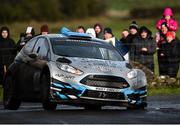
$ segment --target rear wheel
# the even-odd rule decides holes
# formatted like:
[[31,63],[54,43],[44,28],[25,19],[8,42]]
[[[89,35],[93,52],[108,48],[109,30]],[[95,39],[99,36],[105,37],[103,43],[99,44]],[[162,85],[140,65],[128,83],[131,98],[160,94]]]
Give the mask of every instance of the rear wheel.
[[14,79],[13,80],[12,76],[7,76],[5,79],[3,86],[4,89],[3,94],[3,104],[5,109],[17,110],[19,107],[21,103],[20,99],[17,98],[17,93],[15,88]]
[[50,96],[50,76],[45,74],[43,74],[41,80],[41,84],[42,90],[41,88],[42,94],[42,105],[45,110],[55,110],[57,105],[57,103],[51,102],[49,98]]

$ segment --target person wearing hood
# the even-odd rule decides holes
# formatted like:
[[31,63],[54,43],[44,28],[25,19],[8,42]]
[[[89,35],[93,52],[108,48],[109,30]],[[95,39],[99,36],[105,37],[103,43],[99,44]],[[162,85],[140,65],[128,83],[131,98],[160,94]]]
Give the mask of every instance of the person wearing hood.
[[33,27],[29,26],[28,26],[25,32],[26,33],[21,33],[20,35],[20,39],[17,44],[17,50],[20,51],[25,44],[32,38],[35,36],[35,32]]
[[178,29],[178,23],[173,17],[173,12],[171,8],[168,7],[164,9],[163,16],[160,20],[158,20],[156,24],[156,27],[159,31],[161,28],[161,24],[165,22],[166,22],[169,30],[172,31],[176,32]]
[[133,54],[134,52],[134,58],[133,56],[134,60],[132,61],[136,61],[146,66],[153,72],[154,70],[153,55],[156,51],[156,42],[153,40],[152,33],[147,27],[143,26],[141,28],[140,26],[138,38],[137,36],[133,41],[134,45],[135,43],[135,48]]
[[10,32],[8,27],[4,26],[2,28],[1,26],[0,33],[1,33],[0,36],[0,84],[2,84],[3,78],[4,75],[7,70],[8,66],[12,63],[16,55],[16,46],[14,40],[10,38]]
[[117,49],[122,55],[125,59],[126,60],[128,60],[127,52],[128,54],[128,52],[126,48],[125,49],[121,41],[118,41],[118,39],[114,37],[113,33],[111,29],[112,28],[106,27],[104,30],[104,40],[111,44],[116,48],[117,48]]
[[96,32],[96,38],[103,39],[103,28],[101,24],[97,23],[94,25],[95,34]]

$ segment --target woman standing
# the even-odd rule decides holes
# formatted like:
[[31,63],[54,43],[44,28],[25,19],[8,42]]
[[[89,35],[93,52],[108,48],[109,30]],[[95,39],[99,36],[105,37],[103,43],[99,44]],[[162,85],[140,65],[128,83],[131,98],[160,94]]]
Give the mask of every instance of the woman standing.
[[9,28],[4,26],[4,28],[3,26],[0,30],[0,84],[2,84],[3,78],[4,75],[6,71],[8,66],[12,63],[16,55],[16,46],[14,40],[10,38],[10,35]]

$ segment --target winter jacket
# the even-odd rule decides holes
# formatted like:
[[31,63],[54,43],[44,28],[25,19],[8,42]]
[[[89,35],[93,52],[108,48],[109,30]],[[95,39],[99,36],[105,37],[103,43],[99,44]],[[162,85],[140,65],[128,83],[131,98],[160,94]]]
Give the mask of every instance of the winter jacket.
[[[135,44],[131,52],[129,53],[134,53],[129,55],[131,55],[131,60],[132,58],[134,62],[135,61],[142,63],[140,64],[143,64],[149,68],[153,70],[151,66],[153,65],[153,55],[156,51],[156,44],[152,37],[148,36],[148,38],[144,39],[140,37],[135,38],[133,42]],[[142,52],[142,48],[147,48],[147,52],[143,51]],[[134,56],[133,58],[132,56],[133,54]]]
[[11,39],[9,35],[11,33],[9,33],[9,29],[6,27],[2,27],[0,31],[0,35],[1,34],[2,34],[2,31],[6,30],[8,33],[8,34],[7,38],[3,38],[2,35],[1,35],[0,36],[0,84],[2,84],[4,73],[5,75],[5,72],[10,64],[12,63],[16,55],[16,48],[14,40]]
[[1,65],[5,65],[9,66],[13,61],[15,56],[16,56],[16,47],[15,43],[12,39],[8,38],[9,39],[0,39],[0,63]]
[[133,46],[133,41],[137,36],[138,38],[138,33],[134,34],[136,35],[129,34],[126,38],[126,43],[122,42],[125,44],[129,51],[131,50],[131,49],[134,45]]
[[172,31],[177,31],[178,29],[178,22],[175,20],[171,18],[168,22],[163,18],[162,18],[156,23],[156,27],[159,31],[161,28],[161,24],[165,22],[166,22],[169,30]]
[[168,75],[172,77],[176,77],[178,71],[180,59],[180,42],[177,38],[170,43],[167,42],[160,45],[160,48],[158,52],[158,59],[160,74],[163,75]]
[[96,38],[103,39],[104,38],[103,33],[104,32],[100,32],[98,35],[96,32]]
[[[9,36],[8,34],[8,36],[5,40],[2,36],[1,34],[0,36],[0,64],[3,65],[7,65],[7,66],[11,64],[13,62],[14,58],[16,55],[16,46],[14,40],[12,40]],[[2,28],[0,32],[1,32],[2,35],[3,28]],[[9,29],[7,30],[8,32],[9,35]]]
[[[142,26],[139,30],[139,35],[135,38],[134,39],[132,44],[134,45],[131,47],[130,54],[130,60],[136,61],[141,63],[142,64],[146,66],[153,71],[153,54],[155,53],[156,49],[156,43],[153,39],[152,37],[152,33],[149,29],[144,26]],[[147,33],[147,37],[146,38],[142,38],[141,35],[144,31],[145,32]],[[148,51],[144,51],[141,49],[146,48],[147,50]]]

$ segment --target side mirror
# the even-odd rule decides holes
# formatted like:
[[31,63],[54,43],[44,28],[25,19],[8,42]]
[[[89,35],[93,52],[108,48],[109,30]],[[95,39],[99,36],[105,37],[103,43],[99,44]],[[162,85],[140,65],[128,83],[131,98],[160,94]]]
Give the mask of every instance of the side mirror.
[[30,58],[35,59],[38,57],[38,54],[34,53],[32,53],[28,55]]

